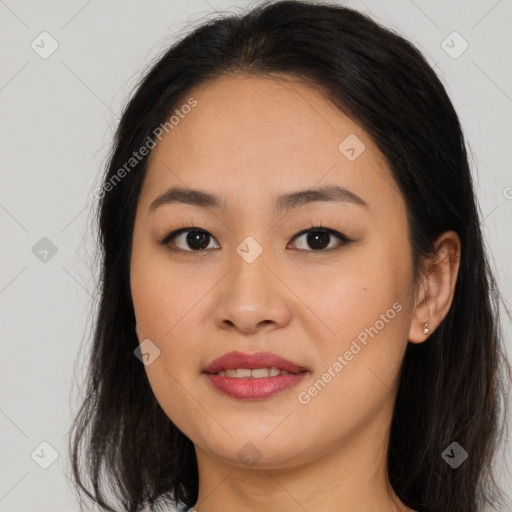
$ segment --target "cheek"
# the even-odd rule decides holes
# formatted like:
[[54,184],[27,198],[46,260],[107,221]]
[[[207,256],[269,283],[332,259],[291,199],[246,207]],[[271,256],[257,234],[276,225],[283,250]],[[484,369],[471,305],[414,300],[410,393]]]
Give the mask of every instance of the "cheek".
[[180,408],[187,406],[184,410],[189,410],[191,405],[184,389],[191,389],[191,385],[201,372],[199,355],[202,336],[196,330],[199,323],[197,315],[201,310],[200,298],[205,294],[205,279],[197,279],[197,272],[186,272],[171,263],[165,252],[147,249],[147,251],[134,251],[131,268],[131,285],[132,299],[139,332],[139,341],[149,339],[161,351],[153,363],[145,367],[149,382],[157,399],[167,413],[174,416]]
[[191,279],[175,266],[171,264],[164,251],[149,249],[144,251],[134,251],[132,258],[130,283],[133,304],[138,326],[141,328],[144,336],[153,340],[157,343],[169,338],[190,309],[197,300],[196,296],[200,296],[201,289],[198,280]]
[[155,257],[134,251],[131,268],[131,286],[132,298],[139,334],[140,343],[148,338],[161,352],[145,369],[149,384],[157,401],[174,424],[188,434],[190,416],[199,415],[200,411],[194,409],[198,406],[186,390],[191,389],[200,367],[196,368],[197,350],[191,343],[181,342],[190,338],[190,325],[186,324],[190,317],[186,314],[197,300],[196,295],[200,296],[199,284],[189,281],[185,287],[183,276]]
[[365,247],[354,251],[354,257],[348,256],[334,266],[330,265],[311,269],[310,274],[312,278],[304,282],[301,288],[302,296],[324,326],[322,338],[327,341],[337,342],[352,339],[379,320],[380,316],[390,310],[389,316],[394,315],[393,304],[398,301],[405,312],[405,299],[408,293],[411,275],[407,270],[409,263],[405,258],[391,257],[384,251]]
[[[336,332],[336,336],[320,336],[318,331],[314,341],[321,356],[321,363],[316,369],[315,376],[297,390],[297,399],[302,414],[314,424],[329,411],[329,422],[334,437],[337,432],[358,432],[385,407],[391,408],[398,376],[406,344],[407,310],[404,297],[388,274],[377,272],[373,273],[366,271],[363,277],[339,280],[336,287],[338,293],[323,302],[323,312],[328,318],[329,326]],[[326,436],[322,426],[318,426],[318,437]],[[328,313],[327,308],[332,306],[332,311]]]
[[319,330],[315,338],[318,350],[322,352],[323,367],[318,369],[320,373],[330,371],[343,376],[338,378],[332,388],[338,388],[361,400],[365,400],[372,395],[372,383],[376,384],[380,378],[387,386],[392,387],[400,366],[406,344],[408,319],[405,296],[395,287],[395,283],[382,278],[379,282],[371,273],[366,273],[365,281],[346,279],[337,285],[337,294],[322,303],[322,313],[328,326],[335,334],[321,335]]
[[371,244],[357,251],[358,257],[345,259],[336,272],[330,271],[324,289],[318,286],[309,288],[310,303],[330,330],[323,329],[324,335],[315,336],[323,353],[323,366],[321,372],[326,371],[337,361],[338,355],[343,357],[343,370],[335,373],[346,377],[332,380],[337,382],[330,387],[362,400],[371,398],[374,386],[392,387],[398,373],[406,345],[409,319],[408,300],[412,276],[412,264],[407,243],[400,246],[392,245],[384,238],[373,237]]

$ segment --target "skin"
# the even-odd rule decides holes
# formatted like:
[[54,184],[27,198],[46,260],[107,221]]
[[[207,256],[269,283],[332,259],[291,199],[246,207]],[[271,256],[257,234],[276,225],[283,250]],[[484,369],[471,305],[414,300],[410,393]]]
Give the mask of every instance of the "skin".
[[[271,78],[230,75],[198,87],[188,93],[199,103],[155,146],[139,199],[133,235],[130,283],[140,342],[148,338],[160,349],[160,355],[145,368],[152,390],[165,413],[195,445],[199,472],[198,512],[267,512],[288,510],[366,512],[409,510],[391,490],[386,473],[386,450],[401,361],[408,342],[423,343],[448,312],[452,300],[459,263],[460,241],[454,232],[443,233],[438,240],[437,265],[426,262],[428,270],[413,295],[412,264],[405,205],[383,157],[366,132],[334,106],[314,87],[284,76]],[[310,369],[310,373],[295,387],[263,400],[242,401],[217,392],[201,372],[212,359],[232,350],[246,352],[271,351]],[[282,193],[336,183],[351,190],[369,204],[367,209],[352,203],[314,202],[280,214],[273,211],[273,200]],[[403,308],[305,405],[297,397],[310,388],[365,329],[371,326],[397,302]],[[148,212],[151,202],[173,185],[199,189],[222,196],[225,210],[175,203]],[[304,236],[293,238],[299,231],[322,224],[355,241],[345,244],[332,237],[326,241],[333,250],[315,251]],[[185,226],[209,231],[208,249],[195,252],[182,235],[165,247],[158,243],[168,232]],[[241,258],[235,248],[248,236],[252,236],[264,250],[252,264]],[[354,133],[366,148],[353,162],[338,150],[339,143]],[[255,465],[241,461],[237,453],[250,441],[259,457]],[[430,334],[423,334],[424,322],[429,322]],[[189,252],[172,252],[172,246]]]

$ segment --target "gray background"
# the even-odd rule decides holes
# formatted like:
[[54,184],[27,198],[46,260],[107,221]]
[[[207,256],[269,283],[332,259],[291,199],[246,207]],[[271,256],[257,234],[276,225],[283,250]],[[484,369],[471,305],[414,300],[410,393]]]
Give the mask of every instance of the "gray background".
[[[2,237],[2,262],[0,269],[1,360],[0,365],[0,512],[78,511],[77,500],[70,489],[66,442],[73,409],[78,403],[83,362],[78,351],[91,326],[91,294],[98,271],[93,262],[94,240],[91,230],[94,187],[98,187],[102,166],[119,114],[142,70],[192,22],[196,23],[213,11],[249,6],[249,2],[213,0],[123,2],[91,0],[46,1],[0,0],[0,43],[3,49],[0,71],[1,153],[0,221]],[[498,281],[509,306],[511,301],[512,197],[511,153],[512,71],[510,64],[512,0],[394,1],[369,0],[365,2],[346,2],[401,33],[418,46],[439,74],[457,110],[467,138],[486,239]],[[512,352],[510,320],[503,320],[509,356]],[[51,50],[51,38],[39,35],[46,30],[59,46],[47,59],[40,54]],[[512,493],[511,478],[503,470],[500,478],[508,493]],[[46,470],[39,466],[52,462],[52,449],[59,457]],[[500,468],[505,470],[505,457],[501,457]],[[459,57],[466,40],[469,46]]]

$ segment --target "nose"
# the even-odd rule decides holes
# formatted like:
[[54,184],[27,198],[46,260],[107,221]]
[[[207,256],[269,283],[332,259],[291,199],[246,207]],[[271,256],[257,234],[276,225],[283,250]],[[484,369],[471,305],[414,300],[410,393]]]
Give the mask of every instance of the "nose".
[[215,321],[219,328],[237,330],[244,333],[250,333],[273,330],[287,325],[291,319],[291,293],[281,280],[276,277],[280,273],[274,264],[267,256],[264,251],[256,260],[250,263],[246,261],[234,251],[231,261],[231,270],[221,282],[218,291],[218,299],[214,314]]

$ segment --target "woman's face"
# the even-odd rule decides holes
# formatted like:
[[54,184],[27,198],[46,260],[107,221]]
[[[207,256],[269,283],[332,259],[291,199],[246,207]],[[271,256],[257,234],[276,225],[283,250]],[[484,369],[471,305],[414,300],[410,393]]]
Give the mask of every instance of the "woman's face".
[[[192,96],[198,104],[181,110],[178,120],[153,150],[139,200],[134,229],[130,279],[139,339],[151,355],[145,368],[153,392],[168,417],[195,444],[199,461],[207,459],[239,466],[256,462],[262,467],[281,468],[296,466],[333,452],[359,446],[353,457],[375,457],[375,449],[387,436],[400,367],[411,326],[412,265],[404,201],[380,152],[362,129],[327,101],[317,89],[291,81],[229,76],[193,90],[183,103]],[[287,377],[246,378],[209,376],[204,371],[215,358],[234,351],[248,355],[266,351],[289,360],[307,371]],[[179,195],[151,208],[152,203],[173,187],[198,190],[218,197],[218,205],[179,201]],[[171,231],[186,227],[191,230],[160,243]],[[305,190],[288,202],[280,197]],[[333,187],[324,197],[312,191]],[[213,382],[227,384],[223,392]],[[350,240],[338,239],[336,231]]]

